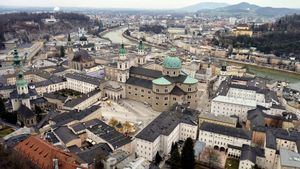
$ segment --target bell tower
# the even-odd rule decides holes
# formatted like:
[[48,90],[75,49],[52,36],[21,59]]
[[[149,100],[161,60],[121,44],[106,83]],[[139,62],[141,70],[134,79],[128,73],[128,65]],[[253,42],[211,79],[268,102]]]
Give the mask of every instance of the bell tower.
[[29,92],[28,85],[27,81],[24,79],[23,68],[22,64],[21,59],[18,54],[17,50],[15,49],[13,54],[14,56],[13,61],[13,65],[15,69],[15,72],[17,72],[16,81],[17,96],[11,99],[12,103],[13,111],[14,111],[18,110],[21,105],[22,104],[26,106],[30,109],[31,109]]
[[129,77],[129,71],[131,64],[130,66],[130,62],[126,55],[126,51],[123,43],[122,42],[121,47],[119,51],[119,58],[117,63],[117,67],[119,71],[118,75],[117,76],[117,81],[124,83],[126,82]]

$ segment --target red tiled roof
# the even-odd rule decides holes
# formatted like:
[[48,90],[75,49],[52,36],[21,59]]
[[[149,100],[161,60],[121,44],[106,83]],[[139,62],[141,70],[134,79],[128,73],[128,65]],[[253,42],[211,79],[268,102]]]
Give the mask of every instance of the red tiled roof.
[[63,151],[55,147],[49,143],[42,139],[37,136],[30,136],[30,137],[23,141],[17,144],[14,148],[20,153],[29,159],[39,167],[43,169],[53,169],[53,159],[57,159],[58,160],[58,164],[60,169],[75,169],[78,167],[83,168],[77,163],[75,155],[70,154]]

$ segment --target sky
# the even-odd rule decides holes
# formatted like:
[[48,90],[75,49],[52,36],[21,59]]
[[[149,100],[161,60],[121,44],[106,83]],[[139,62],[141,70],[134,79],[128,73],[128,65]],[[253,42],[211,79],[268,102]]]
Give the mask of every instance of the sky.
[[130,8],[151,9],[174,9],[183,7],[202,2],[225,2],[229,4],[236,4],[242,2],[246,2],[262,6],[279,7],[300,8],[300,0],[0,0],[0,6],[18,6],[29,7],[27,6],[34,7],[56,7],[54,6],[63,7],[84,7],[107,8]]

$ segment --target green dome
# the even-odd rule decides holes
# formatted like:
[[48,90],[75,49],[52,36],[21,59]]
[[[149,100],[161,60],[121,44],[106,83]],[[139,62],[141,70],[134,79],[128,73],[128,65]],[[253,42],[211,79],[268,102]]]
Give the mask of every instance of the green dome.
[[178,57],[168,56],[164,59],[163,66],[163,67],[171,69],[179,69],[183,66],[182,65],[181,61]]
[[153,83],[157,85],[171,85],[172,83],[163,77],[160,78],[152,80]]

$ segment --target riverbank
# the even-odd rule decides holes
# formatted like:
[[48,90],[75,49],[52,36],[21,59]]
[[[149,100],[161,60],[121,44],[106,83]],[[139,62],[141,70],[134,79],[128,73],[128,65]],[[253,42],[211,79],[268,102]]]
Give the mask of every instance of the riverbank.
[[[156,48],[164,50],[168,50],[166,49],[168,48],[160,46],[152,44],[146,41],[143,41],[143,42],[146,46],[150,46]],[[126,29],[122,34],[123,37],[132,41],[136,41],[134,42],[139,43],[140,40],[137,39],[127,35],[126,35],[125,31],[126,33]]]
[[225,61],[230,64],[240,66],[246,67],[248,72],[251,73],[253,73],[259,77],[264,77],[273,79],[281,81],[288,81],[292,83],[299,82],[300,80],[300,73],[286,70],[278,69],[274,68],[266,67],[259,65],[248,63],[246,63],[229,59],[219,58],[218,58],[219,60],[224,61]]

